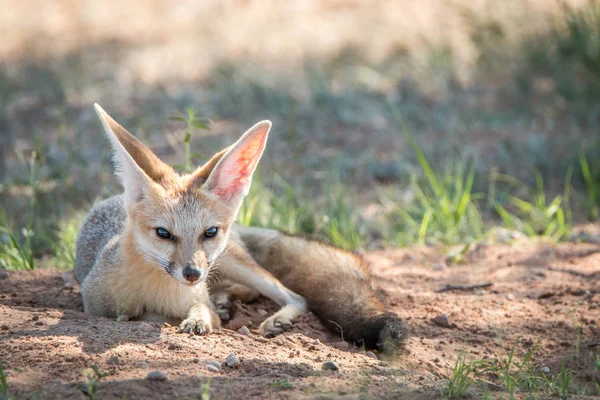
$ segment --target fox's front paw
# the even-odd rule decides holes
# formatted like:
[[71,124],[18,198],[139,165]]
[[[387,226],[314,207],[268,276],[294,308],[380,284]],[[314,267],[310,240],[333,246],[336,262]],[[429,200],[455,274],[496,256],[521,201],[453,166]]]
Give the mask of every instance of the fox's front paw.
[[265,337],[270,338],[274,337],[284,332],[291,330],[292,326],[292,318],[286,315],[278,315],[278,313],[266,319],[260,326],[259,329],[260,334]]
[[211,333],[213,329],[211,321],[205,321],[203,318],[191,317],[186,319],[180,324],[179,329],[179,333],[194,333],[200,335]]

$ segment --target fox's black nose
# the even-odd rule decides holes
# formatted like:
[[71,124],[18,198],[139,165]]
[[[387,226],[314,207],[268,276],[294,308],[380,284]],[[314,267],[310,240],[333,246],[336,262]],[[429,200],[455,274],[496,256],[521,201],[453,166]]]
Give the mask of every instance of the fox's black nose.
[[201,271],[198,269],[193,267],[188,264],[185,268],[184,268],[182,273],[184,278],[191,283],[195,282],[199,279],[201,275]]

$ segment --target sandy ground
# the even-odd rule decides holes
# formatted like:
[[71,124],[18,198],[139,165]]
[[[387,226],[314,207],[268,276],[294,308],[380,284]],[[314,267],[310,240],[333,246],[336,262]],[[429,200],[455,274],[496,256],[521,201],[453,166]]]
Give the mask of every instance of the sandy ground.
[[[84,398],[86,375],[93,366],[98,372],[96,398],[220,398],[284,399],[315,398],[439,398],[445,377],[462,349],[469,359],[493,359],[504,355],[515,345],[518,358],[535,345],[533,364],[558,372],[561,361],[576,371],[576,378],[571,389],[575,393],[593,379],[600,380],[593,368],[595,353],[600,345],[600,244],[571,244],[551,245],[523,240],[511,245],[476,246],[469,251],[461,264],[447,265],[444,253],[431,249],[396,249],[367,253],[377,287],[389,308],[405,319],[411,333],[404,347],[394,358],[383,361],[352,346],[346,347],[340,337],[325,331],[312,314],[302,316],[292,331],[274,339],[264,339],[254,331],[261,320],[275,308],[265,299],[240,308],[235,319],[224,329],[205,337],[178,334],[174,327],[92,317],[83,313],[79,290],[70,272],[43,270],[32,272],[10,272],[0,279],[0,359],[8,375],[9,393],[18,398]],[[448,284],[473,284],[492,283],[489,288],[436,292]],[[147,380],[148,373],[158,369],[165,373],[167,381]],[[234,352],[241,362],[237,367],[227,367],[224,359]],[[431,320],[442,313],[448,316],[449,326],[439,326]],[[330,359],[339,367],[339,371],[322,371],[322,364]],[[205,364],[214,360],[222,364],[220,372],[209,371]],[[493,376],[488,376],[492,396],[499,387]],[[252,333],[244,335],[236,331],[245,324]]]

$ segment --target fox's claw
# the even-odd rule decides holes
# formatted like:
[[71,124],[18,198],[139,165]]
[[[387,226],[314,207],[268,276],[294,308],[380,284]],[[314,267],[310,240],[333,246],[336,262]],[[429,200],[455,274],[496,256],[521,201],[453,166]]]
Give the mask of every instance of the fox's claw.
[[179,333],[194,333],[200,335],[208,334],[212,332],[212,327],[210,322],[203,321],[202,319],[188,318],[181,323],[179,327]]

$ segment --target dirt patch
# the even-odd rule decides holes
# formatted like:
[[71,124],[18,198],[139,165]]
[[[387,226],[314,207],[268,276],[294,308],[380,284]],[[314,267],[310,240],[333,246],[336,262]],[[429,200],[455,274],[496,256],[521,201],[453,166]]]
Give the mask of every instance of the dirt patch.
[[[506,354],[514,345],[518,357],[535,347],[533,362],[536,367],[558,371],[562,361],[577,372],[573,390],[579,390],[592,380],[599,378],[593,368],[595,353],[600,345],[600,246],[588,244],[566,244],[555,246],[524,241],[512,245],[476,246],[466,254],[463,264],[446,265],[446,255],[431,249],[384,250],[367,254],[377,285],[389,308],[406,320],[410,333],[405,347],[395,358],[383,362],[352,346],[345,350],[340,337],[327,332],[311,313],[302,317],[292,331],[274,339],[263,339],[254,329],[275,308],[267,299],[241,306],[235,319],[224,329],[205,337],[178,334],[175,327],[97,318],[83,313],[79,291],[70,274],[52,270],[29,272],[10,272],[0,283],[0,359],[8,374],[9,392],[20,399],[40,395],[44,398],[84,398],[96,383],[97,398],[200,398],[203,392],[210,392],[212,398],[309,398],[322,396],[357,398],[438,398],[446,374],[461,351],[465,350],[468,359],[493,359]],[[436,292],[448,284],[466,285],[492,282],[489,288]],[[158,369],[166,374],[167,381],[146,380],[147,373]],[[225,365],[225,359],[231,352],[238,356],[241,364],[232,368]],[[339,371],[322,371],[322,364],[330,359],[339,367]],[[205,365],[212,360],[221,363],[221,372],[210,371]],[[236,332],[243,324],[251,330],[249,336]],[[92,367],[99,371],[93,380],[85,377]],[[442,319],[432,320],[441,315],[447,315],[447,324]]]

